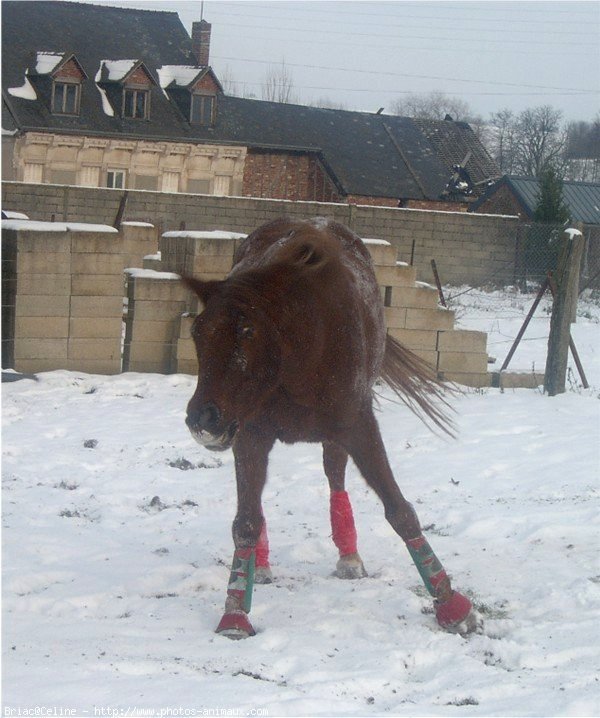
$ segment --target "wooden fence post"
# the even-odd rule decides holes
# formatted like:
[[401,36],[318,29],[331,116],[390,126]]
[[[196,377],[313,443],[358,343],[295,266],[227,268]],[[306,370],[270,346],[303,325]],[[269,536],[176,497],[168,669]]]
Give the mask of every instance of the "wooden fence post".
[[578,225],[573,229],[567,229],[563,236],[563,245],[560,253],[556,276],[557,291],[554,300],[552,312],[544,382],[544,389],[550,397],[564,392],[565,388],[570,337],[570,325],[575,315],[578,295],[578,282],[584,242],[582,226]]

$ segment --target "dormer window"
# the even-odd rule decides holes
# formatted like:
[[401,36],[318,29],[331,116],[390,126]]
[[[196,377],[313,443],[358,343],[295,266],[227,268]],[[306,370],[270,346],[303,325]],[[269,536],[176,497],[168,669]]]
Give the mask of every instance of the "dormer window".
[[54,81],[52,91],[52,113],[57,114],[78,115],[80,103],[80,84],[76,82],[70,82]]
[[123,106],[122,115],[124,118],[137,119],[147,119],[149,115],[149,91],[144,89],[137,89],[125,88],[123,92]]
[[98,87],[102,89],[115,114],[127,119],[146,120],[150,119],[150,100],[152,87],[156,82],[142,60],[131,59],[133,60],[103,60],[95,79]]
[[192,93],[190,119],[190,123],[205,126],[209,126],[213,124],[216,104],[216,98],[214,94]]

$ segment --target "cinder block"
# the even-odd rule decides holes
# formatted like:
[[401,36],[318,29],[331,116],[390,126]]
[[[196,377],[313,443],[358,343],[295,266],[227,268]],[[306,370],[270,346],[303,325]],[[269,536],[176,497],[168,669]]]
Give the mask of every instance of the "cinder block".
[[448,330],[453,328],[454,320],[454,312],[440,308],[434,309],[425,309],[407,308],[406,323],[406,329],[413,329],[438,330]]
[[62,296],[56,295],[25,295],[17,294],[15,302],[15,315],[18,317],[69,317],[70,297],[67,295]]
[[406,309],[397,307],[384,307],[385,322],[388,329],[393,329],[404,328],[406,325]]
[[233,256],[225,255],[202,255],[192,257],[191,271],[194,277],[205,273],[218,274],[224,277],[232,269],[233,261]]
[[71,270],[73,274],[82,274],[87,275],[91,274],[98,275],[108,275],[110,274],[121,275],[124,269],[124,264],[123,255],[120,253],[111,254],[107,253],[99,254],[85,253],[72,254],[71,263]]
[[149,269],[155,271],[164,271],[162,262],[161,258],[157,255],[148,255],[143,257],[143,261],[142,266],[145,269]]
[[131,331],[131,342],[163,342],[170,343],[174,341],[176,330],[176,319],[165,321],[139,320],[133,319]]
[[19,273],[17,283],[17,290],[19,295],[39,295],[62,296],[68,296],[71,291],[71,280],[69,274],[61,274],[45,273],[39,274]]
[[406,265],[398,265],[394,267],[375,267],[375,273],[378,284],[384,286],[401,287],[413,287],[416,280],[416,268]]
[[197,361],[186,360],[177,358],[176,371],[178,373],[190,375],[195,376],[198,374],[198,366]]
[[187,302],[190,291],[180,280],[173,278],[174,279],[135,277],[129,276],[128,281],[129,285],[133,284],[133,296],[136,302],[142,300],[155,301],[172,301]]
[[60,367],[72,371],[79,371],[92,374],[112,375],[121,373],[121,357],[112,359],[67,359],[65,366]]
[[415,287],[393,287],[391,294],[391,307],[398,307],[423,308],[433,309],[437,308],[438,302],[438,294],[436,289],[421,286]]
[[439,352],[438,370],[446,372],[479,373],[487,373],[487,353],[447,352]]
[[487,372],[440,372],[440,378],[444,381],[453,382],[457,384],[474,388],[479,388],[490,387],[492,384],[492,374]]
[[153,361],[131,360],[126,371],[133,372],[146,373],[167,374],[171,373],[171,361]]
[[188,273],[187,269],[185,273],[190,274],[195,278],[204,281],[220,281],[224,280],[226,276],[225,272],[194,271],[189,272]]
[[189,360],[193,360],[197,361],[197,355],[194,343],[191,338],[181,338],[177,340],[177,357],[181,359]]
[[68,369],[67,360],[64,356],[59,358],[48,359],[40,358],[23,358],[15,359],[15,370],[25,373],[32,374],[40,372],[52,371],[64,369]]
[[40,317],[17,317],[15,324],[15,338],[66,338],[69,334],[69,321],[67,317]]
[[194,322],[198,314],[183,314],[180,318],[179,337],[185,339],[191,339],[191,330]]
[[29,252],[25,253],[18,253],[17,258],[17,274],[42,274],[46,273],[55,274],[70,274],[71,270],[71,255],[67,253],[45,252]]
[[438,356],[437,351],[418,348],[411,349],[415,354],[429,364],[433,370],[437,369]]
[[71,299],[71,317],[121,317],[123,310],[123,298],[119,296],[99,297],[73,296]]
[[20,230],[18,234],[17,244],[19,253],[33,252],[45,254],[52,253],[69,253],[71,244],[69,233],[65,232],[48,232],[26,231]]
[[437,331],[418,330],[414,330],[398,328],[389,328],[388,333],[404,345],[411,349],[419,349],[436,350],[437,335]]
[[124,297],[125,293],[125,279],[123,274],[109,274],[105,275],[87,274],[73,274],[71,277],[71,292],[73,296],[95,296],[99,297],[114,296]]
[[509,372],[493,373],[499,376],[499,385],[502,389],[519,388],[529,388],[534,389],[543,384],[544,382],[544,373],[527,372],[525,373]]
[[226,238],[221,239],[217,238],[190,238],[188,246],[194,256],[202,255],[203,256],[230,256],[233,258],[235,247],[235,240]]
[[129,363],[131,368],[132,362],[155,362],[153,363],[169,362],[173,352],[173,345],[169,343],[156,341],[133,341],[129,347]]
[[121,353],[121,342],[120,336],[115,338],[70,338],[68,345],[68,358],[74,360],[102,360],[106,359],[111,360],[115,360],[120,359]]
[[83,318],[71,318],[69,327],[70,337],[75,338],[89,339],[96,338],[116,338],[121,336],[123,323],[121,317],[112,317],[108,318],[102,317],[87,317]]
[[451,331],[442,331],[438,332],[438,340],[437,347],[439,351],[485,353],[487,344],[487,334],[483,332],[469,330],[455,329]]
[[167,321],[175,319],[185,311],[186,307],[186,302],[182,301],[160,301],[136,300],[133,306],[133,314],[135,320],[158,321]]
[[383,240],[363,240],[366,247],[375,265],[384,266],[396,266],[397,258],[397,249]]
[[14,351],[15,361],[23,359],[44,359],[55,360],[59,359],[66,360],[68,353],[68,338],[25,338],[15,337],[14,346]]
[[121,235],[117,233],[72,232],[70,241],[71,243],[71,252],[77,254],[81,253],[86,254],[119,254],[123,253],[123,239]]

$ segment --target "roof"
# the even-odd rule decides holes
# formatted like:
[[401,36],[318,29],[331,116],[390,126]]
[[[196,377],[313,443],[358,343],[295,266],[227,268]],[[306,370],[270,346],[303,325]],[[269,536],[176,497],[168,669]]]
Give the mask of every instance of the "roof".
[[[2,1],[3,98],[3,127],[30,130],[154,140],[242,145],[254,150],[313,152],[320,157],[343,194],[404,199],[440,199],[454,168],[471,151],[467,170],[474,183],[498,175],[498,170],[468,125],[447,120],[437,122],[377,114],[301,106],[220,95],[215,124],[209,128],[190,124],[176,100],[206,68],[196,67],[190,39],[176,13],[96,5],[58,0]],[[48,98],[48,85],[42,82],[43,76],[25,76],[25,69],[44,57],[46,68],[66,55],[74,56],[87,76],[82,83],[80,117],[51,114],[48,102],[35,102],[31,97]],[[151,89],[151,116],[149,121],[123,118],[112,112],[103,86],[99,85],[101,67],[115,78],[135,61],[142,62],[156,84]],[[35,11],[36,22],[29,21]]]
[[[563,181],[563,200],[569,212],[572,221],[588,224],[600,224],[600,183]],[[529,218],[533,218],[540,194],[540,183],[538,179],[531,177],[505,175],[498,182],[491,186],[481,198],[471,206],[471,210],[475,211],[503,186],[507,186],[518,199]]]

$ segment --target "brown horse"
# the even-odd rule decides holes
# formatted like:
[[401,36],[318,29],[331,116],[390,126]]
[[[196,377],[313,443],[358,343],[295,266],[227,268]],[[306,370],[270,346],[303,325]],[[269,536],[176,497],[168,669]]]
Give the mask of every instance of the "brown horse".
[[265,568],[266,534],[260,498],[266,479],[269,454],[276,440],[287,442],[323,442],[324,469],[332,491],[332,529],[341,557],[337,573],[357,577],[365,574],[357,551],[351,509],[344,490],[344,475],[348,454],[383,503],[386,519],[403,539],[434,601],[438,623],[450,631],[466,632],[475,628],[475,617],[468,599],[451,588],[449,578],[423,535],[415,511],[402,494],[392,474],[373,410],[373,387],[379,376],[413,409],[449,432],[446,416],[436,404],[445,391],[424,362],[386,334],[381,297],[370,256],[363,242],[345,226],[318,218],[307,222],[282,218],[262,226],[250,234],[235,254],[233,270],[223,282],[183,278],[204,304],[204,309],[191,328],[200,364],[197,388],[188,405],[186,422],[195,440],[211,450],[234,449],[238,502],[233,528],[235,549],[224,614],[216,631],[236,639],[255,634],[248,617],[251,603],[256,556]]

